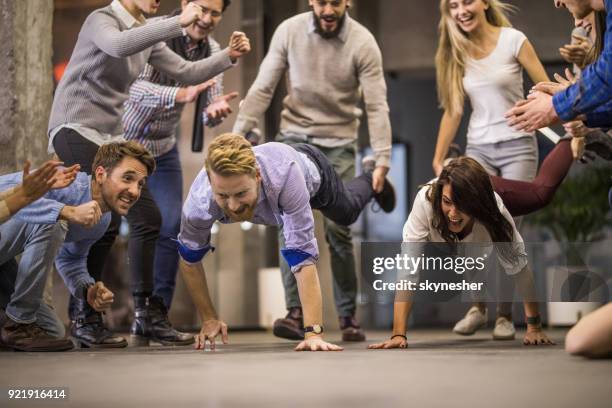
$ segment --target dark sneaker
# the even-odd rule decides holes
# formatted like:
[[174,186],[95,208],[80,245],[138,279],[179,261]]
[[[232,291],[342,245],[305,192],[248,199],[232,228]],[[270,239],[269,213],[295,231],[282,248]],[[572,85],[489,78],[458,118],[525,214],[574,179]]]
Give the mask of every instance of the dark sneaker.
[[294,308],[290,308],[286,317],[275,320],[273,327],[273,334],[277,337],[292,340],[304,340],[303,319],[302,309],[298,307]]
[[340,324],[340,328],[342,332],[342,340],[345,341],[359,342],[367,340],[365,334],[363,330],[360,326],[355,318],[351,316],[345,317],[339,317]]
[[585,149],[593,152],[605,160],[612,161],[612,136],[600,131],[589,132],[585,137]]
[[[396,205],[396,196],[395,189],[393,185],[387,177],[382,191],[374,195],[374,200],[378,205],[384,212],[389,213],[393,211]],[[362,170],[364,173],[369,172],[373,172],[375,168],[376,164],[375,160],[373,156],[367,156],[362,159]],[[373,206],[373,211],[378,212]]]
[[386,213],[390,213],[395,209],[396,203],[396,196],[395,189],[392,183],[386,177],[384,186],[382,191],[374,196],[375,201],[376,201],[382,210]]
[[88,317],[80,317],[72,322],[71,331],[71,336],[81,348],[120,348],[127,347],[128,343],[124,337],[116,335],[111,331],[105,327],[101,314],[97,312],[93,312]]
[[1,337],[3,345],[14,350],[30,352],[45,352],[66,351],[70,350],[74,347],[72,342],[68,339],[64,338],[57,338],[50,335],[35,323],[25,324],[21,324],[8,319],[1,331]]
[[153,296],[142,299],[135,298],[136,304],[135,317],[130,332],[131,334],[130,339],[132,344],[138,346],[148,346],[151,341],[159,343],[166,346],[180,346],[193,344],[195,340],[193,335],[181,332],[173,328],[168,318],[168,311],[162,298],[157,296]]

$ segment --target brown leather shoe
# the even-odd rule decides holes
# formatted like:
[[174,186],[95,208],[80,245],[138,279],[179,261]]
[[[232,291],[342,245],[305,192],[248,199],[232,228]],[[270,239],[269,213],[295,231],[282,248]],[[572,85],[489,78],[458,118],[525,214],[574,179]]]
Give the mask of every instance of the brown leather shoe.
[[273,334],[277,337],[293,340],[304,340],[303,319],[302,309],[299,307],[289,308],[288,313],[285,318],[276,319],[273,325]]
[[340,328],[342,331],[342,340],[345,341],[360,342],[367,340],[364,331],[363,331],[355,318],[351,316],[347,316],[345,317],[340,317]]
[[73,344],[69,339],[63,338],[56,338],[48,334],[35,323],[25,324],[20,324],[9,319],[3,327],[1,331],[1,338],[4,345],[15,350],[21,351],[34,352],[66,351],[73,349]]

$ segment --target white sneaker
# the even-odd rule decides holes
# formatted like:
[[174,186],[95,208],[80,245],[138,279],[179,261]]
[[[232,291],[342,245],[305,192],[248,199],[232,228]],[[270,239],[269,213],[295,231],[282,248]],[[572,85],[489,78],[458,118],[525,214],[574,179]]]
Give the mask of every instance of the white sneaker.
[[504,317],[499,317],[496,321],[494,330],[493,331],[493,340],[511,340],[515,339],[516,331],[513,322]]
[[463,319],[456,323],[455,327],[453,328],[453,332],[457,334],[464,335],[472,335],[479,329],[486,325],[487,319],[487,310],[483,314],[478,307],[472,306],[468,311]]

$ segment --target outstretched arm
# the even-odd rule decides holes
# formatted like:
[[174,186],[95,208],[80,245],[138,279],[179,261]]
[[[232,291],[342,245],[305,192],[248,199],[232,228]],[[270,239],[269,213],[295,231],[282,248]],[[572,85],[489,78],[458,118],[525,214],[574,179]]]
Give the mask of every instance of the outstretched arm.
[[211,350],[215,350],[215,339],[221,333],[223,343],[227,345],[228,341],[227,325],[223,321],[219,320],[214,306],[210,296],[204,269],[201,262],[189,263],[181,258],[179,262],[179,268],[184,279],[190,294],[202,321],[202,327],[200,333],[196,336],[195,349],[205,349],[207,339],[209,341]]
[[[302,267],[295,275],[304,315],[304,323],[305,327],[317,325],[322,325],[322,299],[320,286],[316,266],[311,264]],[[306,333],[305,338],[295,349],[297,351],[341,351],[342,347],[324,341],[322,334]]]

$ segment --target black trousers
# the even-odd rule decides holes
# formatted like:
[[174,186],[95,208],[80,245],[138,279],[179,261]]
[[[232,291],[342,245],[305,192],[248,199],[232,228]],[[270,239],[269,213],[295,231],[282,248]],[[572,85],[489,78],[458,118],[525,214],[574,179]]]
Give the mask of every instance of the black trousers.
[[310,201],[311,207],[321,211],[325,217],[338,224],[347,226],[353,224],[367,204],[374,196],[374,191],[372,187],[372,172],[366,172],[348,182],[344,183],[324,154],[314,146],[306,144],[293,144],[293,148],[309,157],[317,166],[321,175],[321,184],[317,193]]
[[[129,267],[131,275],[131,293],[150,293],[153,289],[153,266],[156,242],[159,236],[161,225],[161,214],[151,194],[145,184],[142,190],[140,198],[129,211],[126,218],[130,227],[130,236],[128,246]],[[82,170],[91,175],[93,161],[98,149],[96,144],[88,140],[72,129],[64,128],[55,136],[53,143],[56,153],[66,165],[80,164]],[[87,261],[88,272],[96,281],[101,280],[106,261],[116,237],[120,232],[121,216],[113,212],[111,223],[104,236],[91,247]],[[70,318],[74,316],[75,307],[74,300],[71,298],[69,310]]]

